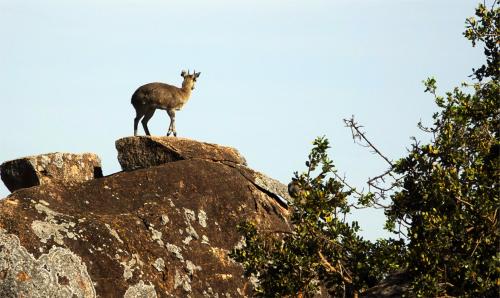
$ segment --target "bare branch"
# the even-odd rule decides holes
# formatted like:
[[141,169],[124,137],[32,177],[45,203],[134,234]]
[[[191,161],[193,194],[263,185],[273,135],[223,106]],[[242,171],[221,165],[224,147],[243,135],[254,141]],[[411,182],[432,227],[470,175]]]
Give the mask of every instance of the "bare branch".
[[354,116],[352,116],[351,119],[344,119],[344,123],[345,123],[347,127],[351,128],[351,131],[353,139],[363,140],[366,144],[367,145],[361,144],[363,146],[372,148],[375,152],[376,153],[381,157],[392,167],[393,167],[393,165],[391,161],[384,155],[366,138],[365,133],[361,131],[362,126],[356,123],[354,119]]
[[351,191],[360,196],[363,196],[363,194],[359,192],[353,187],[346,182],[346,180],[345,175],[343,178],[338,175],[337,172],[334,172],[335,177],[343,184],[351,190]]
[[368,180],[368,184],[372,183],[379,179],[380,179],[384,180],[382,179],[387,175],[389,175],[392,171],[393,169],[391,168],[389,169],[385,172],[384,173],[374,177]]

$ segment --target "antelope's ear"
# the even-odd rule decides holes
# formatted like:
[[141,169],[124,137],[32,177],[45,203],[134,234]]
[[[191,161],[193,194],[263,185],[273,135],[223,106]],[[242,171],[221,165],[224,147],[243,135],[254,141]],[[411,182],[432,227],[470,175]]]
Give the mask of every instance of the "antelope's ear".
[[186,73],[186,71],[184,70],[182,70],[181,75],[183,77],[185,77]]
[[197,79],[199,76],[200,76],[201,72],[196,73],[194,74]]

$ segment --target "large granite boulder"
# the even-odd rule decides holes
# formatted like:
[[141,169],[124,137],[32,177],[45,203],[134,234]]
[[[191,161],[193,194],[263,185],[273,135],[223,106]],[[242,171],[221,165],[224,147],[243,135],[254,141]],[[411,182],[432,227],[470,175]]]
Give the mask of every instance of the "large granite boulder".
[[[227,257],[230,250],[241,243],[241,236],[235,228],[242,220],[252,220],[262,229],[288,229],[288,210],[277,199],[286,194],[280,194],[284,186],[278,182],[246,167],[233,156],[228,163],[209,158],[211,152],[199,150],[200,154],[137,170],[120,172],[106,177],[73,184],[53,183],[42,183],[38,186],[18,190],[0,202],[0,297],[240,297],[250,295],[253,281],[242,276],[242,266]],[[189,141],[188,147],[210,148],[210,146]],[[143,154],[151,153],[144,149]]]
[[68,184],[79,183],[96,178],[102,177],[101,163],[100,159],[96,154],[90,153],[77,154],[57,152],[33,156],[29,156],[5,162],[0,167],[1,178],[4,183],[11,192],[19,189],[51,183],[59,183]]

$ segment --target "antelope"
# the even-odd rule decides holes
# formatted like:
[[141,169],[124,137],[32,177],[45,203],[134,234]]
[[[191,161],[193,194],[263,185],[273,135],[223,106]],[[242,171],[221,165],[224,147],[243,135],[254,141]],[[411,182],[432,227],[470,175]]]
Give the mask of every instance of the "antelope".
[[170,123],[167,135],[168,136],[172,133],[176,138],[177,134],[175,126],[175,112],[181,109],[189,99],[197,79],[200,75],[200,72],[196,73],[194,70],[192,74],[183,70],[180,75],[184,78],[181,88],[163,83],[149,83],[138,88],[132,96],[131,102],[136,112],[136,116],[134,120],[134,136],[137,136],[137,132],[138,122],[142,119],[141,123],[142,123],[146,135],[150,136],[150,133],[147,124],[153,115],[156,109],[166,110],[170,119]]

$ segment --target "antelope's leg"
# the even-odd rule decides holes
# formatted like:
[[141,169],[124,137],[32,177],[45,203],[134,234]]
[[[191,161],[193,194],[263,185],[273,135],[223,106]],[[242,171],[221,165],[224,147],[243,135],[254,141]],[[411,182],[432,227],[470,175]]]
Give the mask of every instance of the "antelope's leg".
[[155,111],[155,109],[151,109],[146,112],[144,117],[141,122],[143,126],[144,130],[146,134],[146,135],[150,136],[150,133],[147,124],[149,120],[150,120],[153,115]]
[[134,119],[134,136],[137,136],[137,133],[138,123],[140,120],[144,115],[144,113],[140,112],[137,108],[136,110],[136,117]]
[[167,112],[170,118],[170,123],[169,128],[167,134],[168,137],[172,132],[174,136],[178,136],[177,135],[175,128],[175,110],[173,109],[170,110],[167,110]]

